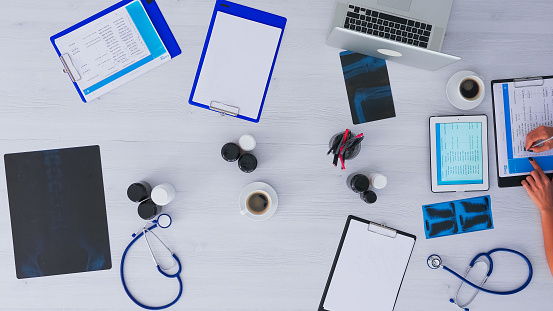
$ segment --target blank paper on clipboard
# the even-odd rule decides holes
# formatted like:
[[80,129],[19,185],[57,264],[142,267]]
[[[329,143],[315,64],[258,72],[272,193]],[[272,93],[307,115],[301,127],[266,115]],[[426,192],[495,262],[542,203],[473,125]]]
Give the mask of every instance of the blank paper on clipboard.
[[411,235],[375,224],[356,217],[350,216],[346,225],[338,253],[335,260],[319,310],[339,311],[368,310],[393,311],[399,291],[416,238]]
[[232,15],[222,12],[218,12],[215,20],[207,50],[192,100],[209,107],[212,101],[239,108],[238,114],[251,119],[258,119],[262,102],[264,98],[269,76],[274,62],[281,35],[282,29]]

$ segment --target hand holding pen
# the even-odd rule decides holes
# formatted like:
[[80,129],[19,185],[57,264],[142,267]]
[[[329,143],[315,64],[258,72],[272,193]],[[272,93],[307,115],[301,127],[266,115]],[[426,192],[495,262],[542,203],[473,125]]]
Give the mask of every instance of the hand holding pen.
[[541,152],[549,150],[553,148],[553,127],[540,126],[534,130],[528,133],[526,137],[526,143],[525,150],[532,152]]

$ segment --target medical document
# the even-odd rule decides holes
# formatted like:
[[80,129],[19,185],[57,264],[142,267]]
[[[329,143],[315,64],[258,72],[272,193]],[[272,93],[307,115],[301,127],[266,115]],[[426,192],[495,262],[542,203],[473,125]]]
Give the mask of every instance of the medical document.
[[438,185],[463,184],[479,184],[483,182],[482,136],[482,123],[478,122],[461,122],[457,123],[436,123],[436,133],[438,178],[437,181]]
[[553,126],[553,80],[545,79],[541,85],[517,86],[512,82],[493,84],[493,92],[495,103],[496,131],[499,177],[525,175],[534,169],[526,158],[534,157],[546,173],[553,170],[553,150],[537,153],[525,151],[526,137],[529,132],[541,126]]
[[543,125],[553,127],[553,86],[546,85],[542,86],[533,86],[521,88],[514,88],[514,102],[510,105],[511,127],[513,158],[526,158],[530,156],[548,156],[553,155],[553,150],[539,153],[531,153],[524,150],[526,143],[526,137],[529,132]]
[[80,75],[80,79],[76,82],[87,100],[95,98],[129,81],[143,73],[171,59],[167,51],[140,1],[136,0],[125,6],[115,10],[63,36],[55,41],[62,55],[68,54],[71,62]]

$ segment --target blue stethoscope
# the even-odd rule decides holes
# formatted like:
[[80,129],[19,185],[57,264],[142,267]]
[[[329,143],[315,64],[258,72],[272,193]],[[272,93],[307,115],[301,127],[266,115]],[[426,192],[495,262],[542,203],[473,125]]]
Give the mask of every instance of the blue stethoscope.
[[[466,307],[474,300],[479,291],[497,295],[510,295],[521,291],[528,286],[532,278],[533,272],[532,266],[528,258],[520,252],[514,250],[503,248],[497,248],[485,253],[481,253],[475,256],[471,262],[464,276],[458,274],[446,266],[442,265],[442,261],[439,256],[434,254],[428,257],[427,262],[428,266],[432,269],[442,268],[460,279],[463,282],[460,284],[454,299],[450,299],[450,302],[454,303],[459,307],[466,311],[470,310]],[[527,263],[529,270],[528,278],[524,284],[517,289],[506,291],[493,291],[482,287],[492,273],[493,267],[493,263],[491,255],[496,252],[506,252],[515,254],[523,258]],[[466,279],[467,276],[470,271],[477,262],[482,262],[486,264],[488,268],[488,271],[485,278],[477,285]],[[458,299],[458,295],[461,288],[464,283],[469,285],[476,289],[476,291],[468,301],[466,304],[459,304]],[[481,259],[481,257],[485,258],[488,262]]]
[[[152,230],[157,227],[162,228],[166,228],[170,226],[172,222],[172,220],[170,216],[166,214],[160,214],[157,219],[144,225],[137,233],[133,233],[133,239],[126,248],[121,258],[120,273],[122,284],[126,293],[133,302],[144,309],[153,310],[159,310],[167,308],[175,304],[180,299],[183,289],[182,279],[181,281],[180,274],[182,269],[180,261],[176,255],[159,238]],[[171,302],[166,305],[154,307],[145,305],[141,303],[132,295],[127,287],[124,277],[124,262],[128,251],[135,242],[142,237],[144,236],[146,243],[159,272],[164,276],[168,278],[176,278],[179,283],[179,292],[176,298]],[[170,269],[177,265],[178,265],[178,271],[172,275],[164,272],[169,269],[162,269],[153,252],[148,239],[147,232],[153,234],[171,254],[175,261],[175,264]]]

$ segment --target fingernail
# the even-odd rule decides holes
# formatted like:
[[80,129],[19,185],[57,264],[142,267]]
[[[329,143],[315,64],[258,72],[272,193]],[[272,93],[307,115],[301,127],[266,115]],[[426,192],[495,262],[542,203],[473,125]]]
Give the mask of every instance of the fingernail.
[[529,150],[526,151],[530,152],[535,152],[533,150],[529,149]]
[[529,160],[532,162],[535,160],[531,157],[529,157]]
[[527,151],[525,147],[524,150],[525,151]]

